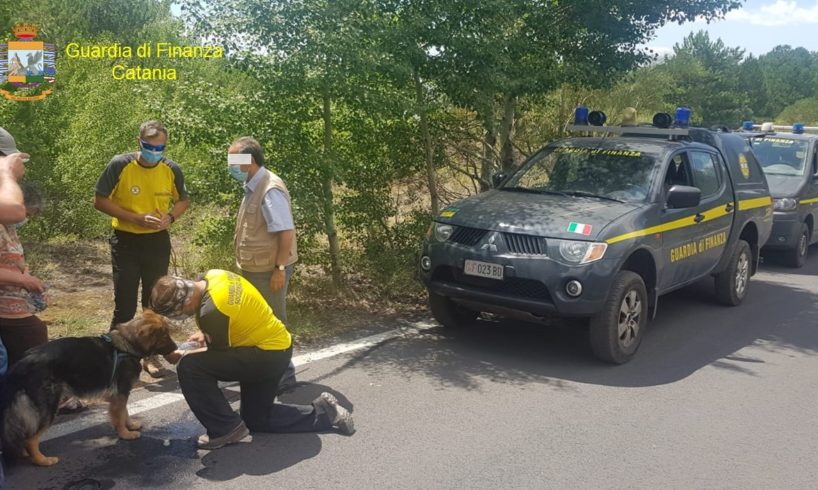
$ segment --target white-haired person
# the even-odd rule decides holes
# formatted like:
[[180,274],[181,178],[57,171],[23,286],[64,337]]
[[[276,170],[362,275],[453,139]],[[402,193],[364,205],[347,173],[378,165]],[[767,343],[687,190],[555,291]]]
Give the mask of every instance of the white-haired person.
[[[214,449],[240,441],[251,432],[289,433],[325,431],[333,428],[350,436],[355,430],[352,416],[331,393],[324,392],[309,405],[278,404],[275,399],[279,382],[292,357],[292,339],[284,324],[276,317],[262,295],[244,278],[237,274],[222,270],[210,270],[200,279],[192,280],[171,276],[162,277],[155,283],[151,296],[151,306],[153,310],[172,319],[194,317],[199,331],[188,340],[198,342],[201,348],[175,352],[165,357],[168,362],[176,364],[181,390],[193,413],[208,432],[197,441],[200,449]],[[218,385],[218,381],[239,381],[241,393],[240,414],[235,413]]]

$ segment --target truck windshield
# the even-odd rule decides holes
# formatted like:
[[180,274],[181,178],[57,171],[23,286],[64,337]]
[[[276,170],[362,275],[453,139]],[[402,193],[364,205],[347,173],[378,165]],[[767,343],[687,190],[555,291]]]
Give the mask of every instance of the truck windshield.
[[548,148],[534,156],[519,170],[507,180],[501,188],[510,191],[519,191],[523,190],[580,197],[632,202],[645,200],[648,195],[656,157],[637,151],[610,149],[575,147],[554,147]]
[[753,142],[753,150],[765,173],[769,175],[790,176],[801,176],[805,173],[808,151],[808,142],[805,141],[776,137],[758,139]]

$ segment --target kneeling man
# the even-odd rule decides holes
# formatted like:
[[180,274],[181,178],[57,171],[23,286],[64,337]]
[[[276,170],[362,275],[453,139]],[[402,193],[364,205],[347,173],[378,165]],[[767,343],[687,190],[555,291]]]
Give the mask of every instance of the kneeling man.
[[[189,339],[199,342],[200,348],[188,351],[177,351],[165,357],[168,361],[178,365],[177,371],[182,392],[193,413],[208,431],[198,439],[200,449],[214,449],[240,441],[252,431],[277,433],[323,431],[335,427],[342,433],[350,435],[355,431],[351,414],[329,393],[323,393],[309,405],[289,405],[274,402],[278,384],[292,357],[292,337],[282,322],[276,318],[264,298],[247,280],[236,274],[222,270],[209,270],[203,278],[195,281],[167,275],[159,279],[152,290],[151,305],[156,312],[174,319],[194,316],[200,331]],[[240,415],[235,413],[218,385],[218,381],[239,381],[241,391]]]

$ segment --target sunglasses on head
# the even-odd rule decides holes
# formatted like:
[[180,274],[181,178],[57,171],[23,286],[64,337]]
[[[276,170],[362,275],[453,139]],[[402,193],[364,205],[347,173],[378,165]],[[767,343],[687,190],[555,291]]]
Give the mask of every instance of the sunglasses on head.
[[164,144],[160,145],[154,145],[150,144],[143,140],[140,140],[142,146],[145,150],[158,152],[160,151],[164,151],[165,147],[165,145]]

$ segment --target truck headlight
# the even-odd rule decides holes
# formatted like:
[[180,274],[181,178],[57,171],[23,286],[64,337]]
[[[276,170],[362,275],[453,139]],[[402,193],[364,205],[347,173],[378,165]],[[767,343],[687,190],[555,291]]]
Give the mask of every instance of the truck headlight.
[[442,242],[448,240],[454,230],[454,226],[446,224],[436,223],[432,226],[434,226],[434,236],[435,240]]
[[797,208],[799,203],[798,199],[792,198],[782,198],[780,199],[773,199],[773,206],[775,211],[793,211]]
[[565,240],[558,240],[559,254],[563,260],[571,264],[576,264],[580,265],[594,262],[603,258],[608,246],[606,243]]

